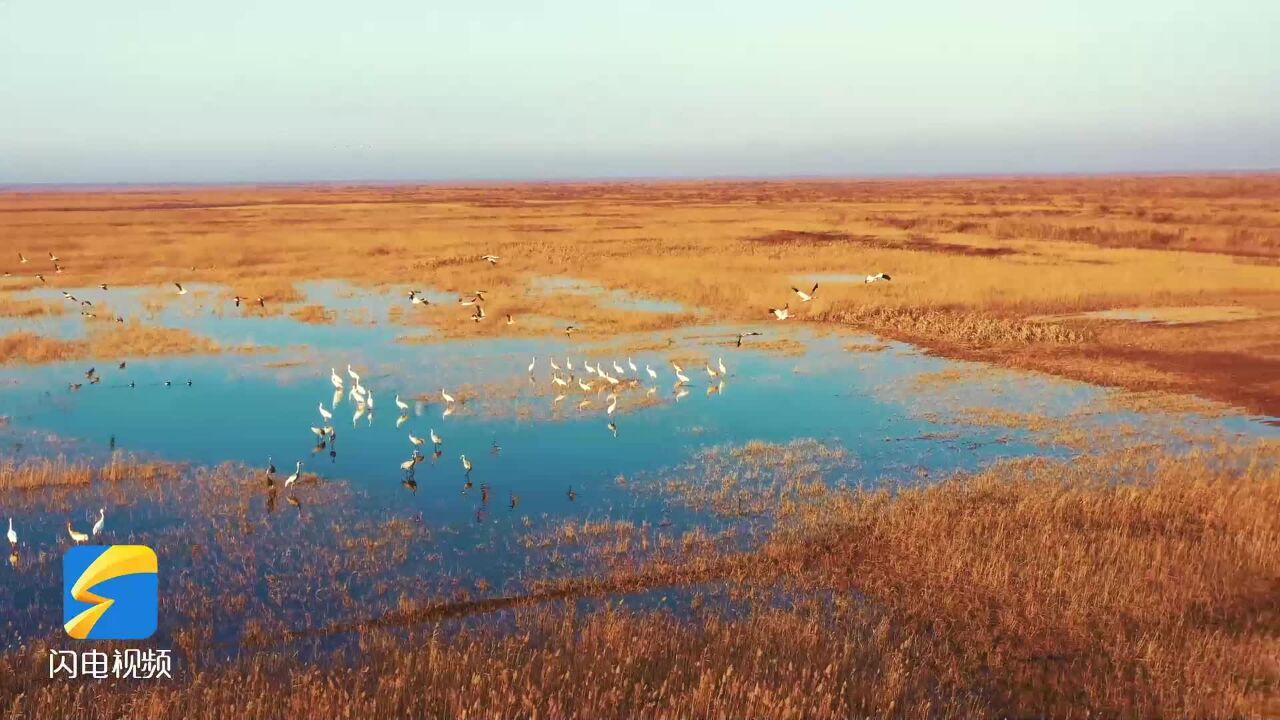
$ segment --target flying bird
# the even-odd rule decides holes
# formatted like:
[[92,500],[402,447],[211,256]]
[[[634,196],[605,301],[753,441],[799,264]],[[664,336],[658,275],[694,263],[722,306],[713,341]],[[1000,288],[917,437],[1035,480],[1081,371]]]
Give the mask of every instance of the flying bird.
[[873,283],[879,281],[890,281],[891,277],[887,274],[882,272],[881,273],[866,276],[864,283],[867,284]]
[[789,303],[781,308],[770,308],[769,311],[778,320],[787,320],[790,316]]
[[811,290],[807,292],[803,291],[794,286],[791,288],[798,296],[803,304],[809,302],[815,298],[818,287],[818,283],[815,283]]
[[492,265],[496,265],[500,257],[492,254],[483,255],[480,259],[486,261]]
[[176,282],[174,284],[177,289],[177,295],[185,295],[189,293],[180,283]]

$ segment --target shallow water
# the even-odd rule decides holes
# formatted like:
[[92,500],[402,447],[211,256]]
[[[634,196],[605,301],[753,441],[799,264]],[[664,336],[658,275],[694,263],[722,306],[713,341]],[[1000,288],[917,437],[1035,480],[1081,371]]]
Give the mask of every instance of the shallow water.
[[[828,481],[848,484],[911,481],[977,468],[1003,457],[1073,454],[1045,433],[974,424],[952,410],[972,405],[1062,418],[1097,405],[1102,389],[1015,372],[980,372],[945,384],[913,384],[921,374],[982,368],[922,354],[898,342],[879,352],[848,352],[843,346],[875,338],[791,332],[806,348],[794,356],[733,344],[734,328],[696,327],[676,334],[669,350],[632,353],[639,373],[628,370],[628,357],[584,355],[599,339],[508,339],[406,344],[396,342],[406,329],[386,321],[388,308],[408,301],[397,292],[359,291],[334,283],[304,283],[305,302],[338,310],[338,323],[305,325],[283,314],[264,318],[241,315],[214,288],[192,287],[192,295],[144,310],[155,290],[110,290],[112,309],[145,314],[148,323],[187,328],[228,346],[255,345],[259,351],[208,356],[137,358],[120,371],[114,362],[73,362],[0,369],[0,441],[17,458],[55,454],[104,460],[116,452],[209,465],[231,460],[262,468],[271,457],[284,478],[298,460],[326,481],[346,481],[357,494],[338,502],[306,484],[293,490],[309,512],[264,508],[260,488],[248,488],[235,501],[261,529],[249,540],[270,548],[267,559],[248,559],[250,575],[305,576],[293,549],[325,547],[338,554],[342,533],[374,532],[380,523],[400,518],[431,536],[396,562],[360,573],[343,587],[361,606],[311,599],[303,612],[284,607],[285,622],[303,628],[378,614],[406,593],[438,594],[462,577],[513,593],[547,558],[521,544],[521,536],[571,520],[623,520],[678,531],[696,524],[746,533],[748,524],[685,507],[658,493],[638,491],[620,478],[651,478],[679,465],[696,474],[700,450],[758,440],[777,444],[808,437],[845,449],[843,460],[824,471]],[[55,631],[61,621],[58,557],[66,544],[65,521],[87,530],[100,506],[106,508],[109,541],[155,542],[175,556],[162,558],[162,567],[204,567],[179,550],[187,533],[216,548],[219,534],[178,497],[120,499],[116,491],[96,485],[69,490],[56,501],[31,501],[19,518],[22,560],[1,591],[38,623],[28,635]],[[644,382],[619,397],[616,415],[607,416],[602,392],[565,391],[566,399],[553,403],[552,358],[567,379],[569,358],[581,378],[583,361],[620,366]],[[1237,437],[1280,435],[1254,417],[1176,416],[1177,428]],[[1101,433],[1122,424],[1143,427],[1142,442],[1186,442],[1135,412],[1101,409],[1078,421]],[[425,438],[432,429],[442,437],[441,456],[418,465],[411,492],[398,465],[410,456],[409,432]],[[349,363],[374,395],[374,407],[358,415],[348,395],[335,399],[329,376],[332,367],[350,388]],[[83,331],[84,321],[76,315],[3,323],[70,338]],[[711,379],[700,361],[683,363],[692,383],[679,395],[669,357],[724,361],[729,377]],[[316,452],[310,427],[322,425],[317,404],[332,412],[337,444]],[[243,619],[229,613],[214,620],[216,638],[234,639]],[[95,363],[103,382],[69,390]],[[467,397],[446,415],[441,389]],[[250,583],[244,589],[267,607],[269,589]],[[402,423],[393,400],[397,394],[412,407]],[[461,453],[475,463],[469,479],[460,464]],[[656,338],[609,338],[610,345]],[[35,291],[31,296],[60,298],[59,291]],[[103,293],[85,289],[73,294],[96,298]],[[646,364],[660,375],[650,381]]]

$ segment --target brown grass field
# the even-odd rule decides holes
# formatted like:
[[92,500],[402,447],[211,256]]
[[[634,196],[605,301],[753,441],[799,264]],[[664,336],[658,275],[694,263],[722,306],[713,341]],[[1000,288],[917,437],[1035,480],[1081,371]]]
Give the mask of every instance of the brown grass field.
[[[999,384],[1006,368],[1032,370],[1118,388],[1096,406],[1059,420],[993,408],[929,407],[970,424],[1035,430],[1076,454],[1066,461],[1032,457],[889,489],[828,482],[833,467],[857,476],[857,458],[818,439],[706,448],[689,463],[647,478],[614,478],[635,493],[652,492],[744,530],[733,538],[713,524],[680,530],[603,516],[575,522],[524,516],[522,537],[474,551],[528,553],[518,588],[495,588],[459,573],[444,530],[404,518],[360,516],[354,487],[308,474],[291,492],[267,492],[258,470],[115,459],[103,467],[75,459],[0,460],[0,491],[8,511],[79,513],[75,493],[91,484],[121,513],[150,502],[184,508],[183,520],[132,537],[183,561],[161,592],[181,670],[171,683],[49,683],[44,663],[62,636],[31,637],[0,655],[0,718],[238,717],[661,718],[1280,718],[1280,445],[1185,436],[1153,419],[1160,412],[1280,414],[1280,175],[408,186],[287,186],[0,191],[0,317],[40,323],[69,313],[62,305],[13,297],[28,287],[158,286],[152,305],[188,302],[193,313],[284,315],[313,324],[350,319],[299,290],[298,280],[334,278],[389,292],[386,316],[356,319],[403,326],[402,343],[556,334],[573,322],[580,354],[662,350],[692,364],[710,359],[663,341],[664,332],[710,324],[763,332],[753,346],[790,354],[804,349],[785,329],[860,330],[986,365],[923,374],[892,389],[901,394],[963,382]],[[107,290],[84,335],[67,341],[26,330],[0,335],[0,365],[235,350],[134,315],[115,323]],[[683,312],[657,313],[602,306],[599,297],[538,284],[563,277],[683,306]],[[527,396],[522,378],[457,388],[460,415],[498,412],[483,402]],[[410,306],[408,289],[487,294],[485,323],[450,302]],[[1113,426],[1103,439],[1087,416],[1115,408],[1153,412],[1147,428]],[[14,628],[48,610],[19,602],[0,582],[0,599],[14,602]],[[844,343],[850,364],[893,346],[862,340]],[[213,641],[212,624],[235,627],[240,655]],[[341,537],[288,553],[304,531]],[[318,586],[341,612],[312,614]],[[171,282],[222,286],[178,297]],[[817,283],[817,299],[803,304],[790,289]],[[787,302],[796,318],[778,323],[766,311]],[[866,285],[855,278],[880,271],[894,279]],[[27,571],[54,573],[43,554]],[[233,308],[231,295],[267,300]],[[1163,433],[1167,444],[1145,443],[1145,431]],[[59,254],[62,273],[52,274],[47,253]],[[618,390],[639,408],[640,388]],[[568,390],[564,414],[583,394]]]
[[[85,717],[288,718],[304,713],[327,717],[745,717],[824,718],[1122,717],[1265,718],[1280,712],[1280,552],[1280,455],[1274,443],[1245,447],[1220,444],[1179,456],[1125,449],[1077,461],[1020,460],[926,486],[873,491],[814,484],[813,442],[779,446],[759,443],[714,452],[718,471],[675,479],[692,500],[723,501],[732,464],[747,477],[743,490],[779,521],[750,551],[722,550],[707,533],[664,538],[661,528],[615,523],[551,528],[560,546],[594,547],[598,571],[588,576],[549,576],[524,595],[403,599],[396,611],[354,624],[301,632],[294,637],[340,632],[358,637],[357,649],[324,662],[302,661],[278,643],[290,628],[265,607],[244,608],[245,593],[280,560],[234,528],[254,522],[244,515],[260,489],[256,473],[231,467],[196,471],[193,484],[173,485],[189,469],[161,466],[94,468],[52,462],[30,468],[0,467],[0,483],[32,493],[41,476],[60,494],[67,470],[80,482],[136,483],[185,498],[195,491],[201,519],[173,537],[139,538],[162,545],[192,537],[221,537],[218,556],[192,551],[193,569],[167,597],[197,597],[213,578],[237,604],[172,608],[192,624],[177,633],[191,665],[171,683],[51,684],[38,680],[46,646],[42,639],[0,657],[0,688],[8,717]],[[391,520],[386,525],[355,527],[343,551],[321,550],[307,560],[312,585],[326,587],[371,562],[387,563],[387,550],[409,540],[430,542],[423,530]],[[243,643],[254,650],[228,664],[200,632],[212,615],[230,610],[256,618],[244,627]],[[687,614],[626,608],[630,592],[693,593]],[[347,491],[326,482],[298,493],[330,504]],[[462,632],[440,633],[440,622],[471,621]],[[575,608],[576,600],[613,597],[592,609]],[[483,622],[500,611],[505,622]]]
[[[771,330],[767,309],[790,301],[799,322],[854,326],[922,345],[932,351],[1118,386],[1195,393],[1275,416],[1280,410],[1280,175],[1231,176],[560,184],[452,186],[159,188],[98,192],[0,192],[0,250],[9,288],[32,287],[44,253],[56,250],[66,271],[50,280],[60,286],[218,282],[246,297],[267,296],[274,302],[301,300],[292,282],[304,278],[340,278],[402,292],[420,284],[463,294],[481,286],[492,294],[487,310],[495,322],[472,323],[454,307],[404,308],[394,321],[435,326],[445,337],[547,332],[574,321],[587,339],[629,330],[656,330],[694,322],[723,321]],[[683,304],[689,312],[667,315],[598,308],[589,296],[533,293],[532,280],[564,275]],[[1178,308],[1197,323],[1167,324],[1073,317],[1080,312],[1132,308]],[[827,273],[865,274],[884,271],[894,277],[890,284],[823,283],[816,301],[802,306],[788,288]],[[503,256],[494,268],[476,260],[484,252]],[[35,306],[7,304],[9,314],[40,312]],[[4,357],[39,357],[8,344]],[[1196,309],[1243,308],[1241,315]],[[36,260],[18,266],[18,250]],[[516,325],[497,321],[510,312]]]

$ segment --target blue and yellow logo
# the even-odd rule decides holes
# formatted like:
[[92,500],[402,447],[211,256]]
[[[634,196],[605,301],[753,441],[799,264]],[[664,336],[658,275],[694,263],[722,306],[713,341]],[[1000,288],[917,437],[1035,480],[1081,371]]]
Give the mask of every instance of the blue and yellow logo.
[[145,639],[153,634],[157,626],[158,594],[158,558],[151,548],[139,545],[112,545],[108,546],[81,546],[69,548],[63,557],[64,628],[69,636],[77,639],[128,640]]

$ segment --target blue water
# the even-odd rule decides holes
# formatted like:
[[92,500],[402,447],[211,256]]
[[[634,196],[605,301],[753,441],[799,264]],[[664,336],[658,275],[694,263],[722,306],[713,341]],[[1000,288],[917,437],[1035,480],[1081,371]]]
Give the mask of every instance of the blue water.
[[[209,465],[232,460],[261,468],[272,457],[283,480],[298,460],[327,481],[344,481],[358,492],[341,507],[314,507],[308,485],[291,491],[307,510],[296,512],[281,498],[269,513],[259,487],[244,494],[248,517],[264,526],[255,536],[261,543],[333,544],[333,527],[356,528],[400,517],[433,534],[378,577],[355,578],[346,589],[367,603],[354,611],[336,603],[278,610],[305,627],[369,614],[393,605],[398,592],[439,593],[438,574],[464,575],[511,593],[546,559],[517,542],[522,534],[573,519],[618,519],[682,529],[700,523],[731,530],[738,520],[714,517],[617,482],[618,477],[660,477],[664,469],[685,466],[707,447],[811,438],[843,448],[845,456],[828,471],[831,481],[868,484],[976,469],[999,458],[1032,455],[1068,456],[1074,451],[1026,430],[959,424],[938,409],[967,403],[1064,417],[1098,399],[1103,391],[1087,385],[1009,372],[984,380],[902,391],[916,375],[963,366],[894,342],[881,352],[849,353],[842,346],[875,338],[790,332],[807,349],[797,356],[732,345],[736,328],[698,327],[674,334],[670,350],[632,354],[643,380],[639,388],[620,393],[616,415],[606,416],[603,393],[571,391],[555,405],[549,361],[610,364],[627,358],[583,354],[593,341],[574,338],[473,340],[409,344],[396,341],[410,330],[388,320],[388,308],[409,303],[400,291],[360,291],[333,283],[303,283],[307,304],[321,303],[344,318],[333,325],[307,325],[281,315],[263,318],[241,315],[212,288],[192,287],[192,295],[148,309],[143,301],[156,290],[110,290],[111,308],[154,324],[191,329],[229,347],[254,346],[254,351],[205,356],[134,358],[120,371],[117,358],[0,368],[0,440],[9,455],[59,454],[102,461],[115,452]],[[49,605],[34,616],[45,631],[58,627],[56,560],[66,542],[65,521],[85,530],[104,506],[113,536],[170,547],[169,567],[204,567],[178,551],[184,532],[202,537],[217,559],[218,530],[181,503],[166,498],[130,497],[96,485],[25,503],[21,516],[22,562],[0,592],[0,623],[18,607]],[[1234,436],[1276,436],[1280,430],[1246,417],[1208,418],[1180,418],[1187,427]],[[350,388],[347,365],[355,366],[375,398],[374,409],[353,420],[355,406],[345,394],[335,406],[329,376],[333,367]],[[444,439],[440,457],[417,465],[411,491],[399,466],[411,453],[408,432],[424,437],[433,429]],[[2,321],[0,332],[21,328],[75,338],[86,324],[76,311],[64,317]],[[710,381],[700,362],[684,364],[693,382],[678,400],[669,356],[724,358],[730,377]],[[288,549],[268,554],[253,574],[304,573]],[[332,410],[337,444],[315,452],[311,426],[322,425],[316,404]],[[1088,418],[1102,433],[1110,423],[1143,423],[1134,413],[1108,411]],[[440,388],[474,393],[446,416]],[[218,638],[235,638],[240,617],[229,614],[216,622]],[[69,390],[94,365],[102,383]],[[397,427],[396,393],[412,406],[406,420]],[[261,586],[244,587],[265,609],[270,605]],[[458,456],[464,453],[474,462],[470,488]],[[36,290],[31,296],[61,299],[58,291]],[[98,299],[101,291],[81,288],[75,295]],[[661,374],[655,383],[643,371],[647,363]],[[535,356],[538,363],[531,382],[526,367]],[[366,322],[345,322],[352,313],[363,313]],[[582,396],[594,400],[587,409],[576,408]]]

